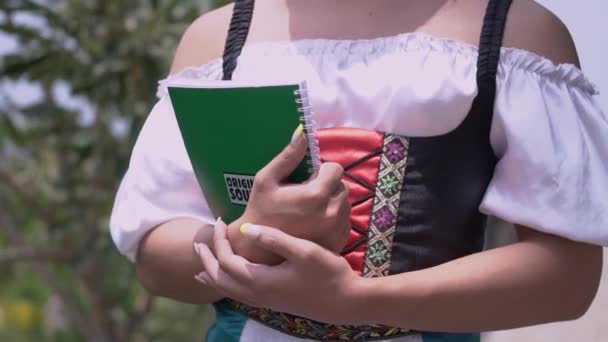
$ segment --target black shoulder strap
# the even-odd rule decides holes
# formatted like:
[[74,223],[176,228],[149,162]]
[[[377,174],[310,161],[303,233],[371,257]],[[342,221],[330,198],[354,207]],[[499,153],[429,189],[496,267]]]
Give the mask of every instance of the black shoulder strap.
[[248,35],[253,13],[254,4],[254,0],[236,0],[234,6],[230,25],[223,53],[223,80],[232,80],[232,75],[237,65],[237,60],[240,55]]
[[478,96],[485,107],[483,112],[488,113],[492,113],[494,104],[496,89],[496,78],[498,66],[500,58],[500,52],[502,44],[507,16],[512,0],[490,0],[486,12],[481,33],[479,45],[479,54],[477,64],[477,81],[479,92]]

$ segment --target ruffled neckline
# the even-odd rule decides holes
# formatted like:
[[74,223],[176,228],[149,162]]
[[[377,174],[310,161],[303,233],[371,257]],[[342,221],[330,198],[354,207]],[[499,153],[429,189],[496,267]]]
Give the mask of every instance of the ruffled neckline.
[[[240,58],[247,58],[257,56],[282,55],[286,56],[303,55],[366,56],[380,54],[401,53],[426,51],[438,53],[456,55],[470,59],[472,63],[476,62],[479,51],[478,47],[466,42],[449,38],[440,37],[421,32],[411,32],[390,36],[366,39],[336,39],[318,38],[256,42],[248,44],[244,47]],[[597,87],[576,65],[568,63],[557,64],[546,58],[530,51],[518,48],[502,47],[498,74],[499,82],[502,76],[501,66],[505,66],[555,81],[564,83],[572,87],[577,87],[594,95],[599,93]],[[222,58],[216,58],[202,65],[188,67],[164,79],[159,81],[159,97],[165,94],[167,84],[175,79],[211,79],[220,80],[222,71]]]

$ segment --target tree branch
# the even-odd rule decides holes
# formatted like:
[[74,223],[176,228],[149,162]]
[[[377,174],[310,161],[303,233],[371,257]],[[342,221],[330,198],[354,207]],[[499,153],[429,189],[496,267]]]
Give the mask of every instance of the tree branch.
[[103,281],[100,271],[102,268],[95,259],[93,262],[87,269],[80,273],[79,277],[84,288],[84,293],[91,309],[92,316],[96,322],[98,322],[102,332],[107,340],[116,341],[128,341],[126,340],[119,340],[115,330],[115,326],[111,316],[111,304],[104,294]]
[[64,251],[48,250],[40,250],[36,248],[22,246],[18,248],[11,248],[0,250],[0,263],[7,262],[29,262],[34,261],[57,262],[67,262],[73,257],[72,253]]
[[123,340],[128,341],[133,340],[134,333],[138,331],[143,323],[146,317],[152,309],[155,297],[144,291],[143,300],[137,304],[134,312],[130,315],[130,319],[127,323],[124,333],[125,334]]

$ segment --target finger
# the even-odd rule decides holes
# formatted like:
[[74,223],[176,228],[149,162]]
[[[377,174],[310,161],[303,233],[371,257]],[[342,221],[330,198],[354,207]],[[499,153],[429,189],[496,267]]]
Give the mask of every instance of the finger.
[[310,241],[294,237],[274,228],[264,226],[249,224],[244,224],[241,230],[243,234],[249,237],[261,247],[267,250],[278,254],[283,257],[288,261],[297,262],[302,262],[307,261],[317,253],[323,250],[323,248]]
[[254,306],[253,302],[261,299],[261,295],[255,292],[249,287],[241,283],[226,273],[220,270],[217,282],[211,279],[211,276],[205,272],[198,273],[195,277],[196,280],[204,285],[213,287],[217,291],[224,297],[231,298],[240,302],[249,304]]
[[344,187],[344,185],[341,181],[344,173],[343,167],[339,164],[330,162],[326,162],[321,165],[319,169],[318,175],[310,181],[309,185],[318,189],[323,193],[331,195],[335,193]]
[[215,258],[213,254],[207,246],[202,244],[198,244],[197,249],[206,270],[194,276],[196,280],[208,286],[211,286],[226,296],[236,299],[239,298],[250,298],[252,295],[252,286],[236,279],[219,266],[219,262]]
[[350,190],[343,180],[340,180],[335,192],[333,193],[332,197],[336,197],[345,198],[345,200],[348,200],[348,195],[349,197]]
[[[335,227],[332,228],[335,230],[327,233],[334,235],[336,244],[332,244],[331,250],[336,253],[341,253],[347,242],[351,231],[351,224],[347,217],[350,217],[351,205],[348,201],[348,191],[346,190],[341,192],[331,199],[327,208],[327,215],[330,217],[345,218],[347,221],[338,220]],[[339,223],[343,221],[343,225]]]
[[350,207],[350,203],[348,202],[349,190],[347,186],[342,182],[340,182],[340,185],[336,191],[333,195],[329,200],[328,207],[328,212],[336,214],[339,208]]
[[286,179],[298,166],[306,154],[307,146],[306,138],[303,130],[303,126],[301,124],[294,133],[293,141],[288,145],[260,171],[257,174],[267,182],[277,184]]
[[214,250],[219,261],[219,255],[220,253],[224,255],[229,254],[233,254],[232,248],[226,236],[226,225],[220,217],[219,217],[214,226],[213,241]]
[[[254,264],[239,256],[234,254],[227,237],[226,229],[226,225],[220,218],[216,223],[214,231],[213,241],[215,250],[215,254],[218,266],[217,275],[212,276],[203,271],[195,278],[203,283],[212,283],[214,288],[221,292],[224,296],[252,305],[263,297],[264,291],[259,289],[264,289],[263,284],[267,284],[264,278],[257,278],[251,275],[256,273],[259,277],[259,272],[255,272],[258,265]],[[202,248],[201,253],[207,260],[211,253],[208,248]]]
[[217,280],[219,272],[219,263],[216,258],[210,250],[207,245],[198,242],[195,246],[196,251],[199,256],[202,264],[205,271],[209,276],[213,283],[208,285],[214,285]]
[[209,286],[213,286],[214,282],[213,281],[207,272],[204,271],[200,273],[196,275],[195,274],[195,279],[204,285]]
[[329,217],[345,217],[342,215],[348,215],[351,209],[351,205],[348,199],[349,193],[347,189],[344,187],[330,198],[326,208],[326,215]]
[[226,229],[226,225],[220,218],[216,223],[213,237],[216,256],[221,270],[224,271],[242,282],[251,283],[252,277],[246,265],[251,264],[245,259],[240,256],[234,254],[233,250],[227,237]]
[[290,272],[286,268],[290,266],[286,263],[276,266],[270,266],[250,263],[247,267],[249,272],[252,276],[252,281],[243,281],[233,274],[220,266],[216,266],[218,263],[213,254],[207,246],[202,244],[198,244],[195,247],[206,269],[214,271],[204,271],[194,276],[196,280],[206,286],[212,287],[224,297],[228,297],[246,304],[255,306],[259,306],[269,294],[273,292],[273,287],[280,286],[281,282],[285,280],[285,273]]

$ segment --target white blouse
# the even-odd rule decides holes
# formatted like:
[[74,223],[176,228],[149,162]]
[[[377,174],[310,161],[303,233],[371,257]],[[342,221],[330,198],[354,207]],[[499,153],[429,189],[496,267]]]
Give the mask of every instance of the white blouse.
[[[565,64],[556,65],[542,57],[520,49],[502,48],[497,78],[497,93],[490,136],[493,149],[499,161],[480,208],[483,213],[544,232],[579,241],[608,246],[608,120],[595,101],[596,88],[575,65]],[[370,129],[407,136],[429,136],[443,134],[457,127],[468,112],[477,93],[476,76],[477,47],[465,43],[418,33],[408,33],[395,36],[364,40],[337,40],[313,39],[284,42],[256,43],[245,47],[233,76],[235,81],[276,82],[307,80],[315,119],[321,128],[343,126]],[[111,234],[119,250],[131,260],[135,259],[139,242],[146,232],[165,221],[180,217],[192,217],[209,224],[215,222],[195,177],[182,141],[167,92],[167,79],[160,81],[158,93],[159,100],[147,119],[134,148],[129,167],[118,191],[111,218]],[[216,59],[204,65],[187,69],[169,78],[183,83],[222,79],[221,59]]]

